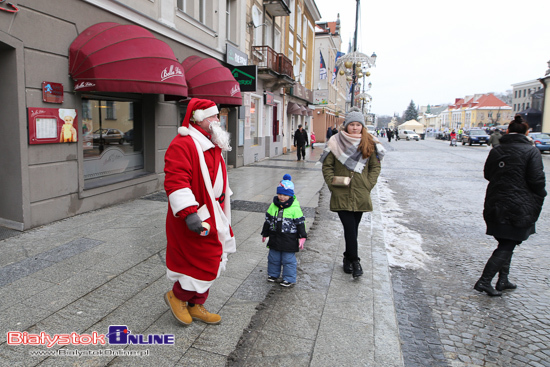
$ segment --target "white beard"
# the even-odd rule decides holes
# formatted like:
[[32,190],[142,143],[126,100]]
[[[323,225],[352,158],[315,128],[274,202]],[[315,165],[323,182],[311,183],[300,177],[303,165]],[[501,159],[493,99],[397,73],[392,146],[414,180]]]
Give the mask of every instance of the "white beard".
[[220,147],[224,151],[230,151],[233,149],[230,145],[230,133],[223,130],[219,122],[218,121],[214,121],[210,123],[210,128],[212,136],[212,142],[216,145]]

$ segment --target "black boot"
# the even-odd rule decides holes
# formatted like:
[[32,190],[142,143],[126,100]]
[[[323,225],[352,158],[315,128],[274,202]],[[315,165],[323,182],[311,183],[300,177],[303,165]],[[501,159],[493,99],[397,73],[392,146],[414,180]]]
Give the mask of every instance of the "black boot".
[[507,254],[503,251],[495,250],[492,255],[487,262],[483,271],[482,275],[479,279],[474,286],[474,289],[480,292],[486,292],[490,296],[501,296],[502,293],[494,289],[491,282],[494,277],[500,270],[507,260]]
[[509,282],[508,278],[510,267],[513,252],[509,251],[511,252],[506,252],[508,253],[507,260],[501,268],[499,272],[499,277],[496,286],[496,290],[501,291],[508,289],[516,289],[517,285],[513,283]]
[[343,269],[346,274],[351,274],[353,270],[352,263],[351,261],[344,256],[343,261]]
[[353,278],[356,278],[364,274],[360,263],[360,259],[359,258],[356,260],[352,261],[352,274]]

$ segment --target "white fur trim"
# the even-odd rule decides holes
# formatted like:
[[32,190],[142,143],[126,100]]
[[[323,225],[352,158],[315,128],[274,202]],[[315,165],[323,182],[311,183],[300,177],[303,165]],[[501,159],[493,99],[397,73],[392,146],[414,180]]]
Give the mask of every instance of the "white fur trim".
[[210,287],[214,281],[204,281],[193,278],[187,275],[175,272],[167,268],[167,277],[170,281],[174,282],[178,281],[183,289],[191,291],[195,291],[198,293],[203,293],[207,291]]
[[204,110],[200,110],[198,109],[193,112],[193,120],[197,122],[200,122],[207,118],[211,116],[217,115],[219,113],[218,109],[216,105],[213,106],[208,108]]
[[184,126],[180,126],[178,129],[178,134],[182,136],[186,136],[189,135],[189,130],[188,128]]
[[168,199],[174,216],[176,217],[178,212],[186,208],[194,205],[198,207],[198,203],[195,198],[195,197],[190,188],[180,189],[175,191],[169,195]]

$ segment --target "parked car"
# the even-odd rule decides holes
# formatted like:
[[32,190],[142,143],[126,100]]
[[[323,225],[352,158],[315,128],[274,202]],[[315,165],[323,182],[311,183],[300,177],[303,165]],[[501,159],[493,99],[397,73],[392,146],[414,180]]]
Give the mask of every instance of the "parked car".
[[134,137],[134,131],[135,130],[131,129],[124,133],[124,137],[125,141],[131,145],[133,145]]
[[93,134],[93,140],[94,144],[99,144],[103,145],[113,143],[117,143],[121,145],[124,143],[124,135],[120,130],[116,129],[97,129]]
[[399,133],[399,139],[404,139],[408,141],[409,140],[414,140],[418,141],[420,140],[420,136],[413,131],[411,130],[400,130]]
[[546,152],[550,152],[550,136],[549,134],[537,132],[538,133],[529,133],[529,135],[533,140],[535,144],[535,145],[539,150],[542,153]]
[[487,133],[484,129],[469,129],[471,130],[464,131],[462,137],[462,145],[463,145],[467,144],[471,146],[473,144],[480,144],[478,145],[488,144],[489,139],[489,135]]

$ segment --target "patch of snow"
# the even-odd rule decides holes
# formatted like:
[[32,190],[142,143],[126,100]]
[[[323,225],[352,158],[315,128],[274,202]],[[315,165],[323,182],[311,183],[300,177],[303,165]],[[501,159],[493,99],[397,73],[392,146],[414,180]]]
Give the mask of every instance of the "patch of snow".
[[425,268],[425,262],[431,260],[431,257],[422,250],[422,236],[417,232],[406,227],[407,220],[403,218],[403,211],[397,202],[394,198],[395,192],[390,189],[388,185],[383,179],[379,179],[377,183],[380,201],[380,207],[384,236],[384,240],[390,266],[411,269]]

